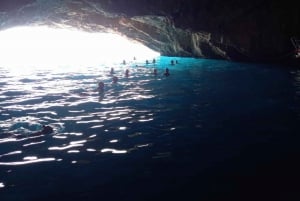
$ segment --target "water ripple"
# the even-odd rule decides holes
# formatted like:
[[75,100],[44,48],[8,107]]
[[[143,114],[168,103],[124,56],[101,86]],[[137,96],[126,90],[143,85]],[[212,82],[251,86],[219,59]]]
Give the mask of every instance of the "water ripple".
[[0,167],[1,165],[6,166],[13,166],[24,165],[43,162],[49,162],[57,160],[54,158],[38,158],[34,157],[35,159],[30,158],[30,160],[27,160],[29,159],[25,157],[23,161],[6,162],[0,162]]
[[[106,171],[102,166],[114,173],[126,166],[122,171],[126,171],[136,164],[139,172],[151,172],[150,168],[162,161],[164,167],[166,161],[172,161],[177,164],[176,154],[180,156],[182,161],[193,161],[205,158],[209,161],[212,157],[205,155],[219,152],[206,147],[211,144],[218,150],[223,150],[223,143],[235,133],[237,137],[230,148],[236,146],[235,142],[241,139],[240,135],[249,135],[261,130],[268,132],[274,128],[274,124],[265,126],[260,121],[265,114],[271,113],[269,122],[273,120],[271,115],[275,114],[275,119],[283,128],[286,121],[277,120],[277,114],[285,115],[286,102],[283,97],[286,93],[286,80],[277,80],[276,74],[257,72],[246,72],[242,67],[230,68],[229,73],[225,73],[228,66],[214,67],[210,66],[204,67],[202,62],[198,63],[194,62],[182,67],[170,67],[171,76],[166,77],[162,75],[167,64],[156,65],[159,75],[152,75],[153,67],[129,66],[130,74],[128,78],[123,75],[126,67],[115,65],[115,75],[119,77],[118,83],[112,83],[112,75],[109,74],[110,66],[91,67],[79,70],[65,69],[42,69],[21,75],[8,69],[0,69],[0,167],[5,166],[7,170],[2,172],[0,180],[0,188],[12,188],[17,183],[22,167],[39,167],[42,173],[47,171],[46,176],[38,174],[49,183],[60,180],[58,175],[63,174],[55,171],[57,166],[67,169],[68,174],[78,176],[88,174],[88,178],[96,176],[101,181],[99,172]],[[292,94],[293,98],[300,99],[299,84],[300,71],[295,71],[292,78],[296,92]],[[42,128],[44,124],[52,127],[54,132],[50,134],[37,134]],[[99,81],[105,82],[104,91],[99,93],[97,89]],[[21,179],[30,180],[30,174],[24,174]],[[194,150],[205,150],[199,155],[194,154]],[[252,136],[246,139],[259,139],[262,137]],[[283,109],[279,111],[272,112],[278,106]],[[72,168],[85,164],[85,168]],[[110,167],[119,167],[119,163],[121,168],[116,170]],[[196,162],[202,165],[202,160]],[[209,137],[212,142],[207,142]],[[148,162],[144,165],[143,160]],[[183,162],[180,167],[185,166]]]
[[[100,71],[96,68],[90,68],[84,73],[42,70],[27,72],[23,75],[17,75],[13,72],[2,70],[1,77],[0,105],[1,115],[0,127],[2,132],[0,136],[0,143],[9,147],[6,153],[0,153],[0,165],[18,166],[44,162],[52,162],[64,160],[60,153],[81,155],[85,153],[124,154],[132,150],[136,150],[151,146],[152,142],[132,137],[148,123],[155,120],[155,112],[152,105],[144,101],[156,99],[157,93],[153,93],[153,79],[159,80],[152,76],[146,68],[132,68],[130,77],[124,77],[122,68],[115,67],[115,75],[120,78],[117,84],[112,84],[108,66]],[[40,130],[44,124],[54,127],[54,133],[49,135],[40,135],[34,136],[33,134]],[[105,82],[105,91],[100,95],[96,90],[98,80]],[[27,154],[22,149],[30,149],[32,154],[37,156],[24,156],[22,160],[15,156]],[[10,145],[18,147],[19,151],[9,150]],[[124,141],[128,141],[124,145],[120,144]],[[142,131],[139,135],[145,135]],[[64,158],[70,158],[66,154]]]

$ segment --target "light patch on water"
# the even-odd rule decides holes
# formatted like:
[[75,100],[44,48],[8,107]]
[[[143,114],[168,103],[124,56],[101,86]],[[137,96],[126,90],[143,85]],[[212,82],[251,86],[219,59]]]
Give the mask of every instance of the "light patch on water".
[[15,166],[24,165],[43,162],[48,162],[55,161],[55,158],[38,158],[40,159],[29,160],[23,161],[7,162],[0,162],[0,167],[1,165],[6,166]]
[[145,144],[141,145],[137,145],[138,148],[147,147],[151,145],[149,144]]
[[67,112],[74,113],[83,113],[85,111],[83,110],[70,110]]
[[154,120],[152,119],[154,118],[151,118],[147,119],[140,119],[137,121],[142,122],[146,122]]
[[28,157],[24,157],[23,160],[37,160],[39,158],[35,156],[26,156]]
[[86,149],[88,152],[96,152],[98,150],[95,149],[90,148]]
[[100,123],[104,121],[102,120],[88,120],[86,121],[78,121],[75,123],[80,124],[94,123]]
[[23,152],[21,151],[12,151],[14,152],[10,152],[5,154],[0,155],[0,157],[13,155],[20,154]]
[[53,147],[49,147],[48,150],[64,150],[69,149],[75,147],[80,147],[85,145],[82,144],[72,144],[68,145],[59,147],[57,146]]
[[68,137],[66,136],[58,135],[54,135],[53,138],[60,139],[66,139]]
[[87,140],[82,140],[78,141],[74,141],[70,142],[71,145],[78,144],[83,144],[87,142]]
[[105,125],[97,125],[90,127],[94,129],[103,127]]
[[81,136],[84,135],[82,133],[78,133],[72,132],[70,133],[63,133],[66,135]]
[[114,154],[123,154],[127,153],[127,150],[120,150],[108,148],[103,149],[101,151],[102,153],[109,152],[110,152]]
[[2,143],[13,142],[19,141],[17,139],[13,138],[3,138],[5,139],[0,139],[0,144]]
[[22,145],[25,147],[34,145],[41,144],[45,143],[47,141],[42,141],[38,142],[34,142]]
[[131,119],[134,117],[122,117],[124,118],[120,118],[120,120],[124,120]]
[[80,151],[78,150],[68,150],[67,153],[80,153]]
[[112,117],[107,119],[108,121],[120,119],[120,117]]

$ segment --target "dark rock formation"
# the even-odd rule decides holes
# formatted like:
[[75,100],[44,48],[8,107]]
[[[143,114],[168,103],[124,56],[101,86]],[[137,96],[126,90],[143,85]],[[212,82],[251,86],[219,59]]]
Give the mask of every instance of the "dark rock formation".
[[173,56],[189,56],[250,61],[257,61],[276,62],[293,59],[294,48],[289,40],[293,36],[300,37],[300,7],[289,1],[255,0],[249,1],[227,0],[166,0],[162,1],[138,0],[53,0],[49,1],[45,0],[5,0],[0,2],[0,29],[18,25],[46,25],[65,28],[72,27],[91,32],[110,32],[119,33],[133,39],[141,42],[164,55]]

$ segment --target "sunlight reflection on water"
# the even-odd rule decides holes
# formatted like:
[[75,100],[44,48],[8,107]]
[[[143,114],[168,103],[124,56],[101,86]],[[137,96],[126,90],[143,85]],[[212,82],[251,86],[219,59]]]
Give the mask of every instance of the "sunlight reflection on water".
[[[138,123],[153,121],[155,115],[153,112],[151,105],[147,105],[146,100],[155,98],[157,96],[150,84],[157,78],[151,74],[152,68],[150,64],[147,68],[142,66],[137,67],[138,64],[133,63],[126,68],[130,68],[130,77],[124,77],[124,66],[114,66],[115,70],[114,76],[120,77],[118,84],[112,84],[112,75],[109,73],[110,67],[89,67],[84,70],[81,68],[79,72],[77,68],[66,68],[64,73],[63,69],[35,69],[19,72],[8,69],[1,69],[2,75],[0,96],[1,120],[0,126],[2,133],[0,143],[10,144],[13,143],[18,147],[29,147],[38,153],[40,148],[49,150],[49,152],[43,151],[44,154],[36,154],[40,157],[32,158],[27,157],[25,152],[11,150],[1,155],[0,165],[25,165],[33,163],[57,161],[57,152],[71,153],[94,152],[118,154],[126,154],[131,147],[130,146],[125,149],[119,149],[113,148],[113,144],[118,147],[120,140],[114,139],[109,139],[106,133],[113,135],[117,132],[132,135]],[[30,136],[34,133],[41,129],[43,124],[51,125],[54,129],[54,134],[47,136],[43,135],[37,136]],[[105,82],[105,90],[104,95],[99,101],[99,95],[96,89],[99,81]],[[103,137],[107,138],[107,142],[112,144],[106,148]],[[9,159],[13,155],[19,155],[18,159]],[[18,161],[22,155],[24,161]],[[139,145],[140,148],[144,146]]]
[[[0,188],[16,191],[30,200],[34,194],[23,189],[38,189],[42,198],[49,194],[49,190],[55,194],[59,187],[73,196],[74,191],[85,191],[97,194],[102,187],[111,184],[112,188],[121,181],[130,190],[136,178],[144,184],[145,178],[152,179],[151,188],[164,176],[166,184],[175,183],[173,179],[179,177],[182,183],[186,182],[185,178],[191,178],[198,174],[198,170],[209,169],[214,163],[216,168],[227,159],[239,157],[245,147],[273,140],[284,134],[289,143],[288,135],[298,128],[293,116],[295,112],[299,115],[299,71],[288,72],[279,70],[220,61],[179,58],[179,63],[176,67],[169,64],[171,58],[159,57],[156,64],[145,65],[133,63],[126,65],[88,67],[84,69],[41,69],[17,73],[7,68],[0,68],[0,166],[3,170],[0,174]],[[43,125],[50,125],[55,131],[51,134],[34,135]],[[105,83],[104,92],[97,92],[98,81]],[[166,66],[170,68],[171,76],[167,77],[163,75]],[[112,76],[119,77],[118,83],[112,83]],[[116,70],[113,75],[109,73],[112,66]],[[128,67],[130,75],[126,78],[125,71]],[[152,74],[155,67],[158,71],[158,75]],[[32,172],[36,173],[36,180],[32,179]],[[89,184],[95,187],[95,192],[91,191]],[[252,158],[261,156],[260,152]],[[60,183],[66,184],[58,187]],[[11,196],[8,191],[7,198]],[[77,183],[83,184],[78,187]],[[42,184],[47,184],[45,188]]]

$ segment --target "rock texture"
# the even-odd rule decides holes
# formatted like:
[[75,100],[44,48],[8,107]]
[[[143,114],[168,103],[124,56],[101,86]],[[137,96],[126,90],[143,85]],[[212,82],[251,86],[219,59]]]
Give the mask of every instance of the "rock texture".
[[21,25],[46,25],[65,28],[76,28],[87,31],[96,32],[108,32],[119,33],[130,38],[141,42],[164,55],[173,56],[188,56],[249,61],[260,61],[273,62],[288,61],[293,59],[294,49],[290,40],[291,36],[300,37],[300,7],[294,2],[287,0],[285,2],[268,0],[255,0],[249,1],[225,0],[129,0],[34,0],[5,0],[0,2],[0,29]]

